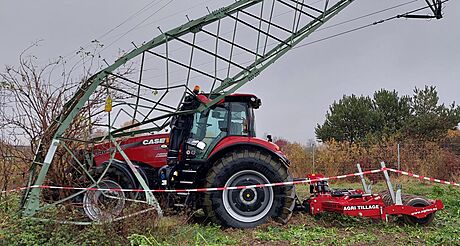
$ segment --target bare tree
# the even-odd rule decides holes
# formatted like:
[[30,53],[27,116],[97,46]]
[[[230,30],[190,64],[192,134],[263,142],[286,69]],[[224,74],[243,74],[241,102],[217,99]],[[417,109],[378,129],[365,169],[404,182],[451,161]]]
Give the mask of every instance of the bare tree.
[[[29,54],[32,48],[38,45],[35,43],[23,51],[19,56],[19,64],[15,66],[6,66],[5,71],[0,73],[0,88],[2,92],[4,104],[0,113],[0,128],[3,138],[0,143],[13,149],[15,163],[24,175],[33,159],[33,154],[36,150],[40,140],[47,143],[52,137],[52,131],[46,131],[61,113],[66,103],[80,86],[84,85],[93,73],[101,68],[101,59],[95,52],[102,46],[96,39],[93,43],[95,48],[89,51],[82,48],[75,53],[80,57],[80,62],[70,67],[62,56],[40,66],[37,57]],[[66,136],[70,137],[87,138],[91,137],[91,126],[101,118],[91,116],[91,110],[95,111],[102,106],[107,92],[101,89],[95,93],[82,109],[81,112],[87,112],[87,115],[80,115],[73,120],[72,126],[67,129]],[[70,158],[66,152],[56,153],[57,164],[53,165],[50,175],[54,182],[67,183],[73,181],[66,175],[66,170],[75,163],[70,162]],[[106,83],[116,87],[120,85],[115,77],[110,77]],[[0,166],[3,175],[11,175],[11,170]],[[122,75],[130,74],[133,70],[127,65]],[[6,188],[7,178],[3,179]],[[80,74],[76,79],[74,73]],[[110,95],[116,99],[118,95]],[[18,146],[22,146],[19,151]],[[45,145],[43,149],[48,149]],[[80,146],[71,146],[77,148]]]

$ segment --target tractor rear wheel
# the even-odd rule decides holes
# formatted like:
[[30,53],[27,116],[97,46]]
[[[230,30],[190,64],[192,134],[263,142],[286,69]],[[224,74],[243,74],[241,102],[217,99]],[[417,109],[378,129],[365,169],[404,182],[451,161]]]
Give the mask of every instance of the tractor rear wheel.
[[[206,214],[212,221],[227,227],[246,228],[250,228],[255,227],[266,222],[269,218],[273,218],[284,223],[288,221],[292,214],[295,203],[295,190],[294,186],[274,186],[276,187],[248,188],[205,193],[203,203]],[[227,154],[216,162],[209,172],[206,179],[206,187],[224,187],[247,186],[268,183],[287,182],[293,180],[286,167],[282,162],[273,158],[269,155],[259,151],[251,150],[240,150]]]

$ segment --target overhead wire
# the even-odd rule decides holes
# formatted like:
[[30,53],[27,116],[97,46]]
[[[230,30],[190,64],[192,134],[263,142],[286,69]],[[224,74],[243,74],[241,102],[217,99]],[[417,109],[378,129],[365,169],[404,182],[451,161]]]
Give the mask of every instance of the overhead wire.
[[[170,0],[165,6],[163,6],[130,29],[127,32],[109,37],[109,39],[116,38],[114,41],[107,45],[104,45],[104,48],[98,51],[95,55],[99,55],[105,50],[117,42],[122,38],[132,31],[137,30],[143,27],[148,26],[157,21],[152,22],[141,25],[172,2],[174,0]],[[111,33],[115,30],[121,26],[126,23],[138,14],[146,11],[146,10],[156,6],[151,4],[155,3],[159,4],[162,0],[160,0],[151,2],[144,6],[140,9],[126,18],[126,19],[94,40],[99,40]],[[192,7],[178,11],[174,13],[161,18],[161,22],[178,14],[195,8],[201,6],[206,3],[212,1],[208,0],[206,1],[192,6]],[[67,61],[71,61],[75,57],[78,55],[78,50],[74,51],[60,58],[64,58],[72,54],[74,55]],[[294,10],[290,10],[279,14],[274,17],[277,17],[286,14]],[[93,42],[89,42],[82,47],[84,48],[89,46]],[[310,4],[315,4],[324,0],[316,0]],[[210,38],[199,41],[198,43],[204,42],[209,39]],[[77,68],[81,65],[77,65],[72,68]],[[84,59],[81,59],[77,62],[80,62]],[[171,51],[174,52],[175,50]]]
[[[143,23],[165,8],[173,2],[175,0],[169,0],[166,4],[162,6],[151,14],[145,18],[139,23],[122,34],[118,36],[118,38],[114,40],[114,41],[107,45],[104,45],[103,48],[94,54],[92,55],[96,56],[100,56],[101,53],[109,47],[116,43],[117,42],[122,38],[132,31],[134,30],[134,28]],[[80,68],[83,64],[80,63],[73,66],[72,69]],[[78,61],[79,63],[85,59],[83,58]],[[161,1],[163,0],[159,0]]]
[[105,50],[109,47],[111,46],[129,33],[136,29],[135,28],[144,23],[149,19],[165,8],[173,2],[175,0],[169,0],[167,3],[151,14],[145,18],[139,23],[134,26],[124,33],[119,36],[119,37],[109,44],[104,46],[104,48],[97,53],[99,54]]
[[[361,26],[345,31],[335,34],[316,40],[297,46],[291,49],[292,50],[300,48],[324,41],[344,35],[350,33],[357,31],[380,24],[388,21],[397,19],[402,18],[406,15],[430,8],[430,6],[424,6],[426,7],[421,7],[414,10],[410,11],[390,17]],[[327,29],[355,21],[364,18],[368,17],[401,7],[419,1],[417,0],[412,0],[407,2],[390,7],[377,11],[361,16],[341,22],[318,30],[323,30]],[[272,46],[278,43],[272,43],[267,46]],[[445,0],[441,3],[445,3],[451,0]],[[245,62],[242,64],[248,64],[251,62],[249,61]],[[211,61],[206,63],[212,63]],[[177,80],[173,82],[178,82]],[[235,55],[239,55],[238,53]],[[199,65],[205,65],[204,64]]]
[[[109,34],[111,33],[125,24],[139,14],[140,14],[155,6],[154,4],[162,0],[155,0],[145,5],[134,13],[130,15],[124,20],[101,35],[96,38],[95,39],[95,40],[99,40],[105,37]],[[76,55],[77,49],[61,57],[65,58],[73,54],[73,55],[69,60],[69,61],[73,59]],[[93,42],[87,42],[87,43],[81,46],[82,48],[86,48]]]
[[[343,25],[349,23],[365,18],[369,17],[402,7],[419,1],[421,0],[411,0],[404,3],[399,4],[389,7],[367,14],[357,17],[340,22],[336,24],[325,27],[317,30],[317,32]],[[338,36],[346,34],[346,33],[356,31],[354,30],[349,30],[348,32],[341,34],[342,33],[332,35],[327,38],[322,39],[313,41],[314,42],[320,42]],[[215,61],[204,62],[197,65],[200,66],[210,64]],[[206,38],[195,43],[199,44],[213,38]],[[241,55],[246,53],[244,52],[238,52],[234,54],[235,57]],[[163,75],[156,75],[148,78],[149,79],[158,78]],[[267,45],[269,48],[279,43],[275,42]],[[293,11],[287,11],[274,16],[279,16],[288,13]],[[174,52],[184,48],[184,47],[173,50],[169,52],[174,54]],[[427,7],[408,12],[405,14],[418,11]],[[302,46],[310,45],[309,43],[301,45]],[[354,28],[359,30],[365,27],[358,28]],[[173,83],[178,82],[183,80],[177,80]],[[257,48],[263,47],[265,45],[261,45]],[[299,46],[292,48],[295,49],[299,47]],[[318,0],[314,3],[319,2]],[[245,64],[248,62],[244,62]],[[174,72],[176,71],[171,71]]]
[[[176,16],[181,13],[194,9],[214,0],[207,0],[203,2],[192,6],[188,8],[177,11],[169,15],[165,16],[161,18],[161,21],[163,21],[172,17]],[[158,20],[153,20],[153,21],[146,23],[145,24],[145,25],[140,26],[135,29],[136,30],[147,27],[149,27],[153,24],[158,22]]]
[[[369,27],[391,20],[396,19],[401,17],[403,15],[399,15],[378,21],[362,26],[358,27],[342,32],[335,34],[316,40],[306,43],[299,45],[291,49],[296,49],[324,41],[347,34],[353,32]],[[407,2],[390,7],[367,14],[347,20],[316,30],[320,31],[332,28],[352,22],[375,15],[391,10],[399,8],[411,4],[420,0],[412,0]],[[126,32],[121,35],[114,41],[108,45],[102,50],[97,54],[99,54],[109,46],[113,45],[115,43],[120,39],[125,36],[132,31],[137,29],[150,18],[171,3],[174,0],[171,0],[168,2],[159,9],[152,14],[147,17]],[[408,14],[429,8],[429,5],[421,8],[411,11],[404,13]],[[208,62],[206,63],[202,63],[199,65],[204,65],[213,62]],[[193,6],[192,9],[202,4]],[[442,3],[449,1],[450,0],[446,0]],[[315,1],[316,3],[321,1]],[[282,13],[278,15],[286,14]],[[203,42],[207,40],[201,40]],[[168,15],[173,16],[174,14]],[[270,46],[274,44],[269,44]],[[238,53],[234,55],[239,55]]]
[[146,11],[147,10],[155,6],[156,5],[151,5],[157,2],[160,2],[160,0],[155,0],[157,1],[153,1],[148,4],[133,14],[129,16],[123,21],[119,24],[103,34],[98,38],[100,39],[106,36],[121,26],[126,23],[134,17],[134,16]]
[[[300,48],[307,46],[324,41],[344,35],[357,31],[367,28],[372,27],[385,22],[401,18],[404,18],[405,15],[407,15],[423,10],[430,8],[429,4],[428,6],[423,7],[410,11],[407,12],[403,14],[400,14],[371,23],[361,26],[350,29],[339,33],[335,34],[319,39],[306,43],[297,46],[293,48],[292,49],[292,50]],[[440,3],[445,3],[451,0],[445,0]]]
[[317,31],[316,29],[317,32],[320,31],[332,28],[356,21],[361,19],[365,18],[391,10],[405,6],[419,1],[421,0],[412,0],[407,2],[390,7],[380,10],[367,14],[357,17],[340,22],[326,27],[320,28]]
[[[109,30],[96,39],[101,39],[120,27],[132,19],[137,15],[155,6],[154,3],[158,3],[163,0],[159,0],[157,1],[153,1],[147,4],[137,11],[129,16],[124,20],[120,23]],[[316,30],[320,31],[342,25],[348,23],[371,16],[380,13],[393,9],[401,7],[417,1],[419,0],[413,0],[408,2],[401,4],[385,9],[368,14],[355,18],[348,20],[326,27]],[[171,3],[174,0],[170,0],[167,4],[163,6],[158,10],[153,13],[130,29],[126,32],[117,36],[116,40],[112,42],[97,53],[98,55],[109,47],[111,46],[132,31],[143,27],[142,24],[144,23],[154,15]],[[185,10],[176,12],[161,19],[164,19],[172,17],[181,12],[195,8],[203,4],[202,2],[189,8]],[[310,4],[321,2],[321,0],[315,1]],[[75,52],[71,52],[75,55],[69,60],[72,60],[74,56],[76,56]],[[87,46],[92,42],[88,42],[85,46]],[[205,3],[211,1],[209,0],[205,2]],[[292,10],[285,13],[292,12]],[[62,57],[64,58],[70,54]],[[282,13],[278,15],[286,14]],[[150,22],[146,24],[151,24]]]
[[[151,22],[144,24],[146,25],[141,25],[134,28],[132,31],[141,29],[142,28],[147,26],[152,27],[150,26],[154,23],[158,24],[163,22],[166,20],[179,14],[201,6],[206,3],[211,1],[213,0],[207,0],[205,1],[195,5],[192,5],[191,7],[180,10],[169,15],[167,15],[163,17],[160,18],[162,19],[156,19]],[[112,36],[107,37],[109,38],[106,38],[109,39],[117,38],[121,35],[124,35],[122,34],[116,34]]]

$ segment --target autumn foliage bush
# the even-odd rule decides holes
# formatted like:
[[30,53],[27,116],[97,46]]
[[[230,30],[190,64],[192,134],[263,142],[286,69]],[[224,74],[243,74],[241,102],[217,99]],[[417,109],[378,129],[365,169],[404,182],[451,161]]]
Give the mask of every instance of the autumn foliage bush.
[[[384,161],[387,167],[398,168],[398,142],[391,139],[379,144],[365,144],[331,141],[321,144],[314,149],[310,148],[298,143],[292,143],[288,142],[282,146],[282,149],[291,161],[291,171],[295,177],[303,177],[308,173],[321,173],[330,176],[352,173],[357,171],[356,164],[359,163],[365,171],[367,170],[380,168],[380,162]],[[412,140],[407,140],[399,143],[400,149],[400,169],[431,177],[451,180],[455,180],[460,174],[460,156],[450,149],[444,147],[441,142],[423,142]],[[315,155],[313,160],[313,150]]]

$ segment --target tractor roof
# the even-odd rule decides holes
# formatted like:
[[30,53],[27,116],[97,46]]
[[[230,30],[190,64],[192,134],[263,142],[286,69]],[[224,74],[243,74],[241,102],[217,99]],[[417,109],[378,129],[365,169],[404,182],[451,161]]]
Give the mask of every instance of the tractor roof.
[[228,102],[242,102],[249,103],[252,107],[256,109],[260,107],[261,105],[261,101],[256,95],[250,94],[232,94],[230,95],[225,97],[225,101]]
[[[257,96],[253,94],[249,94],[235,93],[236,94],[231,94],[225,97],[225,98],[218,102],[218,104],[226,102],[241,102],[250,104],[255,110],[261,106],[261,101]],[[218,95],[219,94],[214,94],[210,96],[209,95],[208,93],[201,93],[198,95],[203,95],[207,98],[213,99],[217,97]]]

